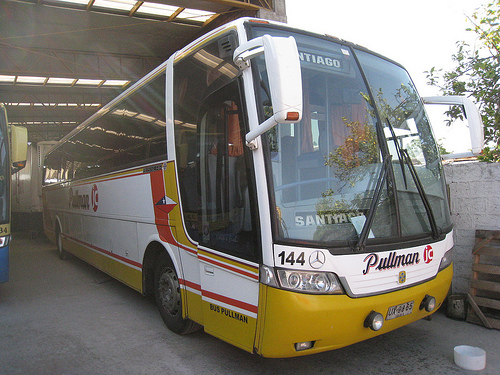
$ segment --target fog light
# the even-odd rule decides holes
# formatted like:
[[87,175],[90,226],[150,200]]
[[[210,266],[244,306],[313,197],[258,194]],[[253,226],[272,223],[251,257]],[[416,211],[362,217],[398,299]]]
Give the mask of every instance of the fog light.
[[427,295],[426,295],[422,301],[419,308],[420,310],[424,309],[428,312],[432,312],[435,309],[436,305],[436,300],[433,296]]
[[314,342],[316,341],[308,341],[310,342],[305,342],[295,343],[295,350],[297,351],[301,351],[305,350],[310,349],[314,346]]
[[364,323],[364,327],[372,329],[373,331],[377,331],[381,329],[384,323],[384,318],[382,314],[375,311],[372,311],[365,320]]

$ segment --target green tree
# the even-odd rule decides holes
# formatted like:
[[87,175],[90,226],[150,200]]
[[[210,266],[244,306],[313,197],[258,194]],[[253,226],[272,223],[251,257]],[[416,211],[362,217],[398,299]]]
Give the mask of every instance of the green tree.
[[[458,50],[452,57],[455,64],[455,69],[445,72],[441,69],[433,68],[427,72],[428,84],[438,87],[444,95],[461,95],[473,98],[479,107],[484,126],[485,140],[493,142],[497,145],[492,150],[488,149],[482,154],[500,153],[500,84],[499,80],[500,74],[500,0],[494,0],[488,4],[481,7],[468,18],[473,25],[466,30],[476,34],[479,42],[473,47],[462,41],[457,43]],[[454,107],[446,112],[448,119],[448,125],[456,119],[463,119],[463,115],[459,107]],[[484,160],[492,161],[487,156]]]
[[367,123],[362,123],[358,121],[348,121],[348,118],[342,117],[344,124],[349,131],[349,134],[344,141],[336,150],[329,153],[325,160],[325,166],[335,167],[334,172],[336,177],[352,186],[364,178],[364,173],[358,169],[377,162],[378,153],[377,138],[375,128]]

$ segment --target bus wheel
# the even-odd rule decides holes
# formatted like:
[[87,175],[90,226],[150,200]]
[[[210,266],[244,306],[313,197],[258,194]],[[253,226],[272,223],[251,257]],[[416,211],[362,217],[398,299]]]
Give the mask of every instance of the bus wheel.
[[172,262],[166,253],[161,253],[158,258],[155,274],[155,299],[161,316],[167,327],[172,331],[179,334],[187,334],[198,330],[202,327],[191,320],[182,318],[182,303],[179,280]]
[[64,250],[62,240],[62,236],[59,230],[57,230],[56,233],[56,243],[59,256],[60,260],[64,260],[68,259],[68,253]]

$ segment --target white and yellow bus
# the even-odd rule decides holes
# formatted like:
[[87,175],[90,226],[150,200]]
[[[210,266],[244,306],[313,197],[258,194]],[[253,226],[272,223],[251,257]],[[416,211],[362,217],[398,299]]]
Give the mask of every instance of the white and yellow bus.
[[240,19],[214,30],[185,47],[66,136],[46,157],[43,194],[45,231],[56,244],[61,257],[70,252],[145,295],[154,295],[161,315],[169,329],[182,335],[200,328],[240,348],[267,357],[290,357],[339,348],[392,330],[432,314],[444,301],[451,283],[452,231],[441,161],[423,105],[407,72],[398,64],[351,43],[260,20]]

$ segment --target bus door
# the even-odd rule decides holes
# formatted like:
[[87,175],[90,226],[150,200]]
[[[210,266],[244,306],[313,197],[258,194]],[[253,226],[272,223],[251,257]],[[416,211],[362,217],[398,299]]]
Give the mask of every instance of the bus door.
[[207,97],[203,104],[198,122],[199,140],[199,175],[201,204],[200,217],[200,233],[198,249],[198,258],[200,262],[201,283],[205,331],[252,352],[256,325],[258,300],[258,243],[256,231],[254,207],[256,207],[250,175],[250,152],[244,144],[243,121],[242,108],[236,79]]

